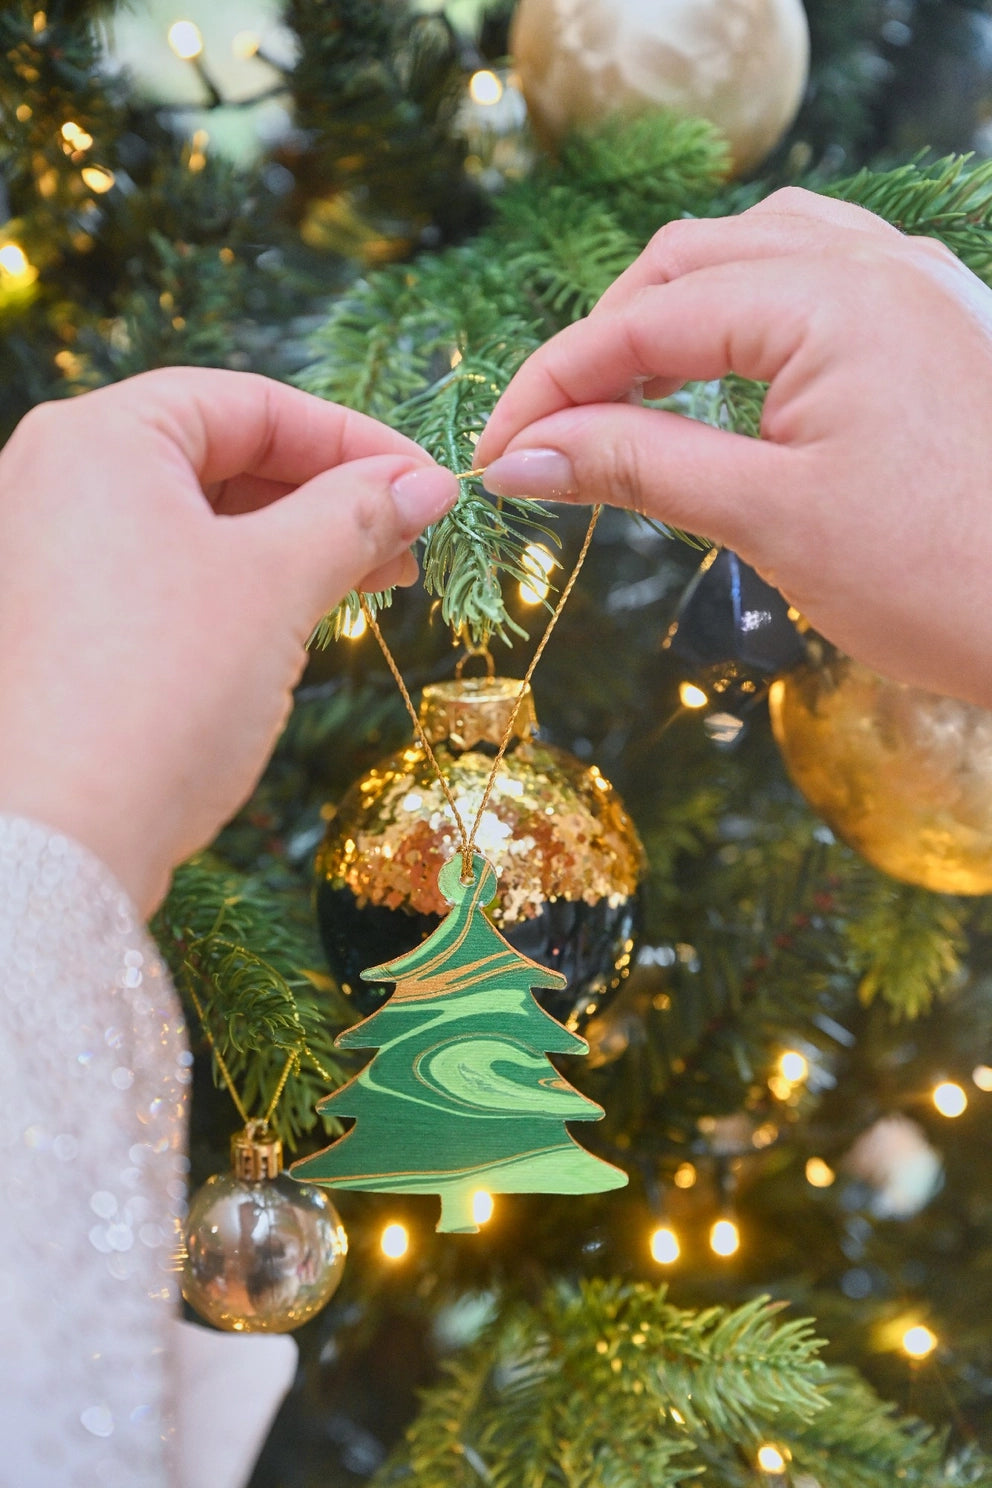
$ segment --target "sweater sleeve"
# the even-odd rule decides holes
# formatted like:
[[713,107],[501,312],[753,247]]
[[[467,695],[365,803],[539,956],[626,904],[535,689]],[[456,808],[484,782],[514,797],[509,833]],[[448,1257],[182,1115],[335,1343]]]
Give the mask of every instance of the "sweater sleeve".
[[103,865],[81,846],[32,821],[0,817],[0,1481],[40,1488],[174,1488],[178,1481],[173,1426],[176,1398],[174,1324],[178,1301],[177,1253],[186,1182],[186,1106],[191,1062],[175,992],[134,907]]

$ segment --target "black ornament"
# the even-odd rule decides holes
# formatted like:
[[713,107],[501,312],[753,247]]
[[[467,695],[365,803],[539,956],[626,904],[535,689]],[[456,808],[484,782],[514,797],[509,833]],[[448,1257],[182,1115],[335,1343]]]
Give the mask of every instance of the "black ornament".
[[784,597],[729,549],[713,549],[706,557],[685,592],[663,645],[711,698],[732,711],[744,711],[763,695],[772,680],[797,666],[805,657],[803,640]]

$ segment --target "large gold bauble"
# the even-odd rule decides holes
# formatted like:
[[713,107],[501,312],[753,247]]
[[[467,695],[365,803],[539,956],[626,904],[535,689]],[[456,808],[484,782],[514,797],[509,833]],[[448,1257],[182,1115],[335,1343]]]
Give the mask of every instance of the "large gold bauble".
[[941,893],[980,894],[992,892],[992,713],[960,701],[890,681],[840,653],[814,641],[810,661],[773,684],[769,697],[772,727],[791,779],[835,834],[891,876]]
[[[597,768],[537,738],[533,701],[528,688],[476,835],[476,847],[495,867],[500,885],[490,918],[517,949],[569,978],[565,993],[538,991],[539,1000],[558,1019],[576,1028],[618,988],[631,963],[645,853],[619,796]],[[327,833],[316,861],[318,917],[331,968],[363,1014],[382,1004],[387,990],[360,981],[360,971],[411,949],[429,934],[449,907],[437,888],[440,868],[459,850],[460,840],[437,774],[419,741],[370,769],[331,813]],[[437,684],[424,689],[419,718],[467,828],[471,827],[489,781],[494,758],[521,687],[519,680],[496,678]]]
[[288,1332],[302,1325],[329,1301],[341,1280],[348,1242],[335,1207],[323,1189],[294,1179],[281,1170],[281,1145],[276,1138],[260,1141],[243,1132],[232,1140],[232,1172],[211,1176],[192,1198],[185,1231],[186,1248],[182,1284],[183,1297],[203,1319],[226,1331]]
[[657,107],[710,120],[728,138],[735,172],[743,173],[758,165],[776,145],[795,116],[806,86],[809,57],[808,26],[802,0],[520,0],[513,21],[509,44],[534,131],[545,144],[552,146],[574,127],[593,124],[616,112],[631,114]]

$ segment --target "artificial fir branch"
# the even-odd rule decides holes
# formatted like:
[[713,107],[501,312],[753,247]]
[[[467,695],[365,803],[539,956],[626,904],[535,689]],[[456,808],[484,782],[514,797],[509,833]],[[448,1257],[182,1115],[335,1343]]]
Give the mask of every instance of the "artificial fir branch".
[[266,1109],[278,1084],[288,1053],[297,1054],[294,1076],[287,1083],[272,1124],[290,1146],[316,1125],[315,1104],[329,1084],[341,1084],[348,1075],[333,1045],[329,998],[318,994],[318,986],[326,988],[326,978],[309,975],[301,969],[317,957],[310,939],[276,898],[208,857],[181,866],[151,927],[181,994],[192,987],[211,1033],[227,1063],[245,1106],[255,1115]]
[[820,1346],[806,1320],[780,1321],[778,1306],[759,1298],[734,1310],[717,1307],[687,1312],[668,1303],[663,1287],[597,1281],[549,1290],[536,1304],[505,1305],[477,1342],[448,1365],[443,1382],[429,1393],[401,1451],[376,1481],[386,1485],[413,1481],[421,1488],[555,1488],[594,1488],[605,1483],[632,1488],[670,1488],[705,1469],[707,1482],[729,1485],[752,1481],[756,1446],[769,1438],[789,1452],[793,1474],[809,1473],[832,1488],[888,1488],[893,1479],[927,1488],[988,1480],[989,1463],[974,1457],[967,1469],[948,1461],[942,1439],[915,1420],[897,1416],[855,1373],[826,1367],[818,1357]]

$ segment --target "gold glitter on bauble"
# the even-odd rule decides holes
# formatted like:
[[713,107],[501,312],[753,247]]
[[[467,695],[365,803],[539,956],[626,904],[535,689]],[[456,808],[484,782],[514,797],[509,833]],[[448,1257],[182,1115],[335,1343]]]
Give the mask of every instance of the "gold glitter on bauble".
[[973,705],[891,681],[813,638],[810,643],[810,660],[772,685],[768,700],[774,734],[793,782],[836,835],[892,877],[938,892],[980,894],[992,893],[992,714]]
[[598,123],[613,114],[634,115],[657,109],[710,120],[727,137],[737,175],[755,168],[772,151],[794,119],[805,90],[809,58],[808,26],[802,0],[520,0],[511,25],[510,48],[535,135],[550,148],[573,129]]
[[182,1282],[183,1297],[201,1317],[224,1331],[289,1332],[302,1325],[327,1304],[341,1280],[348,1241],[334,1205],[322,1188],[295,1180],[282,1171],[282,1143],[264,1130],[264,1123],[253,1123],[232,1139],[232,1171],[210,1177],[192,1198],[185,1233],[186,1251]]
[[[643,848],[621,800],[598,769],[537,738],[533,698],[528,687],[474,842],[496,869],[499,888],[490,918],[517,950],[568,978],[565,991],[537,990],[538,1001],[559,1021],[576,1030],[608,1001],[629,972],[638,924],[639,889],[645,866]],[[436,773],[419,742],[414,742],[370,770],[329,814],[329,828],[317,858],[317,910],[325,949],[333,974],[365,1016],[385,1001],[387,987],[360,981],[360,971],[411,950],[433,930],[448,907],[437,889],[439,869],[460,849],[460,838]],[[496,753],[522,685],[517,680],[497,678],[456,681],[425,687],[419,718],[464,821],[470,826],[482,800]]]

